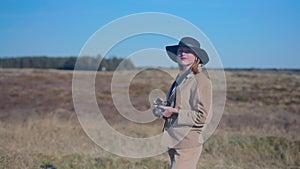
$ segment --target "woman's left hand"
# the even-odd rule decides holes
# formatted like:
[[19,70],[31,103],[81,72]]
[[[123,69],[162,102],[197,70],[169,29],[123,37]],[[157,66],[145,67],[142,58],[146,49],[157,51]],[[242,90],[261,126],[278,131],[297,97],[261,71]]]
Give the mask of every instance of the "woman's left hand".
[[174,113],[178,113],[178,109],[176,108],[175,108],[168,106],[159,106],[159,107],[164,109],[165,110],[161,116],[162,117],[169,117]]

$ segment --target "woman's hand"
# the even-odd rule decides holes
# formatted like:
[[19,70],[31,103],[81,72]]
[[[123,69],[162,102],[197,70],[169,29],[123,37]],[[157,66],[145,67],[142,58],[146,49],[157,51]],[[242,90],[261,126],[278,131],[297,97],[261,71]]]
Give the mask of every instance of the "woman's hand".
[[164,109],[165,110],[161,116],[161,118],[164,117],[169,117],[174,113],[178,113],[178,110],[179,109],[168,106],[157,106]]

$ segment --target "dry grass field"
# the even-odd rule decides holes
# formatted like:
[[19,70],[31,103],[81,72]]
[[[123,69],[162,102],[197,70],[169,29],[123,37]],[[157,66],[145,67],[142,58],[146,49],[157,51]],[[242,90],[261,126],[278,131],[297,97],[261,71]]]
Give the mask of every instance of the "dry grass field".
[[[168,169],[168,155],[164,154],[155,157],[140,159],[122,158],[105,151],[90,140],[81,127],[74,110],[72,99],[72,71],[28,69],[0,69],[0,169],[16,169],[23,168],[34,169],[38,168],[75,169]],[[227,70],[226,74],[227,86],[227,99],[225,109],[220,123],[215,133],[205,142],[203,152],[197,168],[202,169],[300,169],[300,71],[276,70],[238,70]],[[158,119],[151,123],[140,125],[129,122],[120,116],[112,101],[110,87],[112,72],[98,72],[95,81],[96,97],[102,112],[109,123],[118,131],[127,135],[137,137],[145,137],[159,133],[161,129],[162,121]],[[161,72],[153,72],[149,70],[136,76],[129,87],[130,100],[135,108],[139,110],[146,110],[150,108],[148,97],[150,91],[157,87],[166,92],[172,81],[171,77]]]

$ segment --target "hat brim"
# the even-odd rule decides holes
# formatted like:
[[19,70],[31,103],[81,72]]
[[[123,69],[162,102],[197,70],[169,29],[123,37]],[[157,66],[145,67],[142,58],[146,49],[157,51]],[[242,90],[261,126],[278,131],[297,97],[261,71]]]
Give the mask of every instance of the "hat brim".
[[[205,50],[204,50],[200,48],[188,47],[191,49],[192,49],[200,60],[200,63],[205,65],[206,64],[208,63],[209,59],[208,55]],[[177,53],[179,45],[174,45],[172,46],[166,46],[166,50],[168,55],[173,61],[178,63],[178,59],[180,58],[177,57]]]

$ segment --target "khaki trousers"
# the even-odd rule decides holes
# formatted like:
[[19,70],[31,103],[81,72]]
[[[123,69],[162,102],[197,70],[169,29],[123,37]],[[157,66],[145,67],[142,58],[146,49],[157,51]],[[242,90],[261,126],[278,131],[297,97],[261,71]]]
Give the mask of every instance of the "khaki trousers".
[[178,149],[170,148],[168,151],[170,158],[171,164],[170,169],[195,169],[197,168],[197,164],[201,154],[202,150],[202,145],[199,147],[184,149]]

